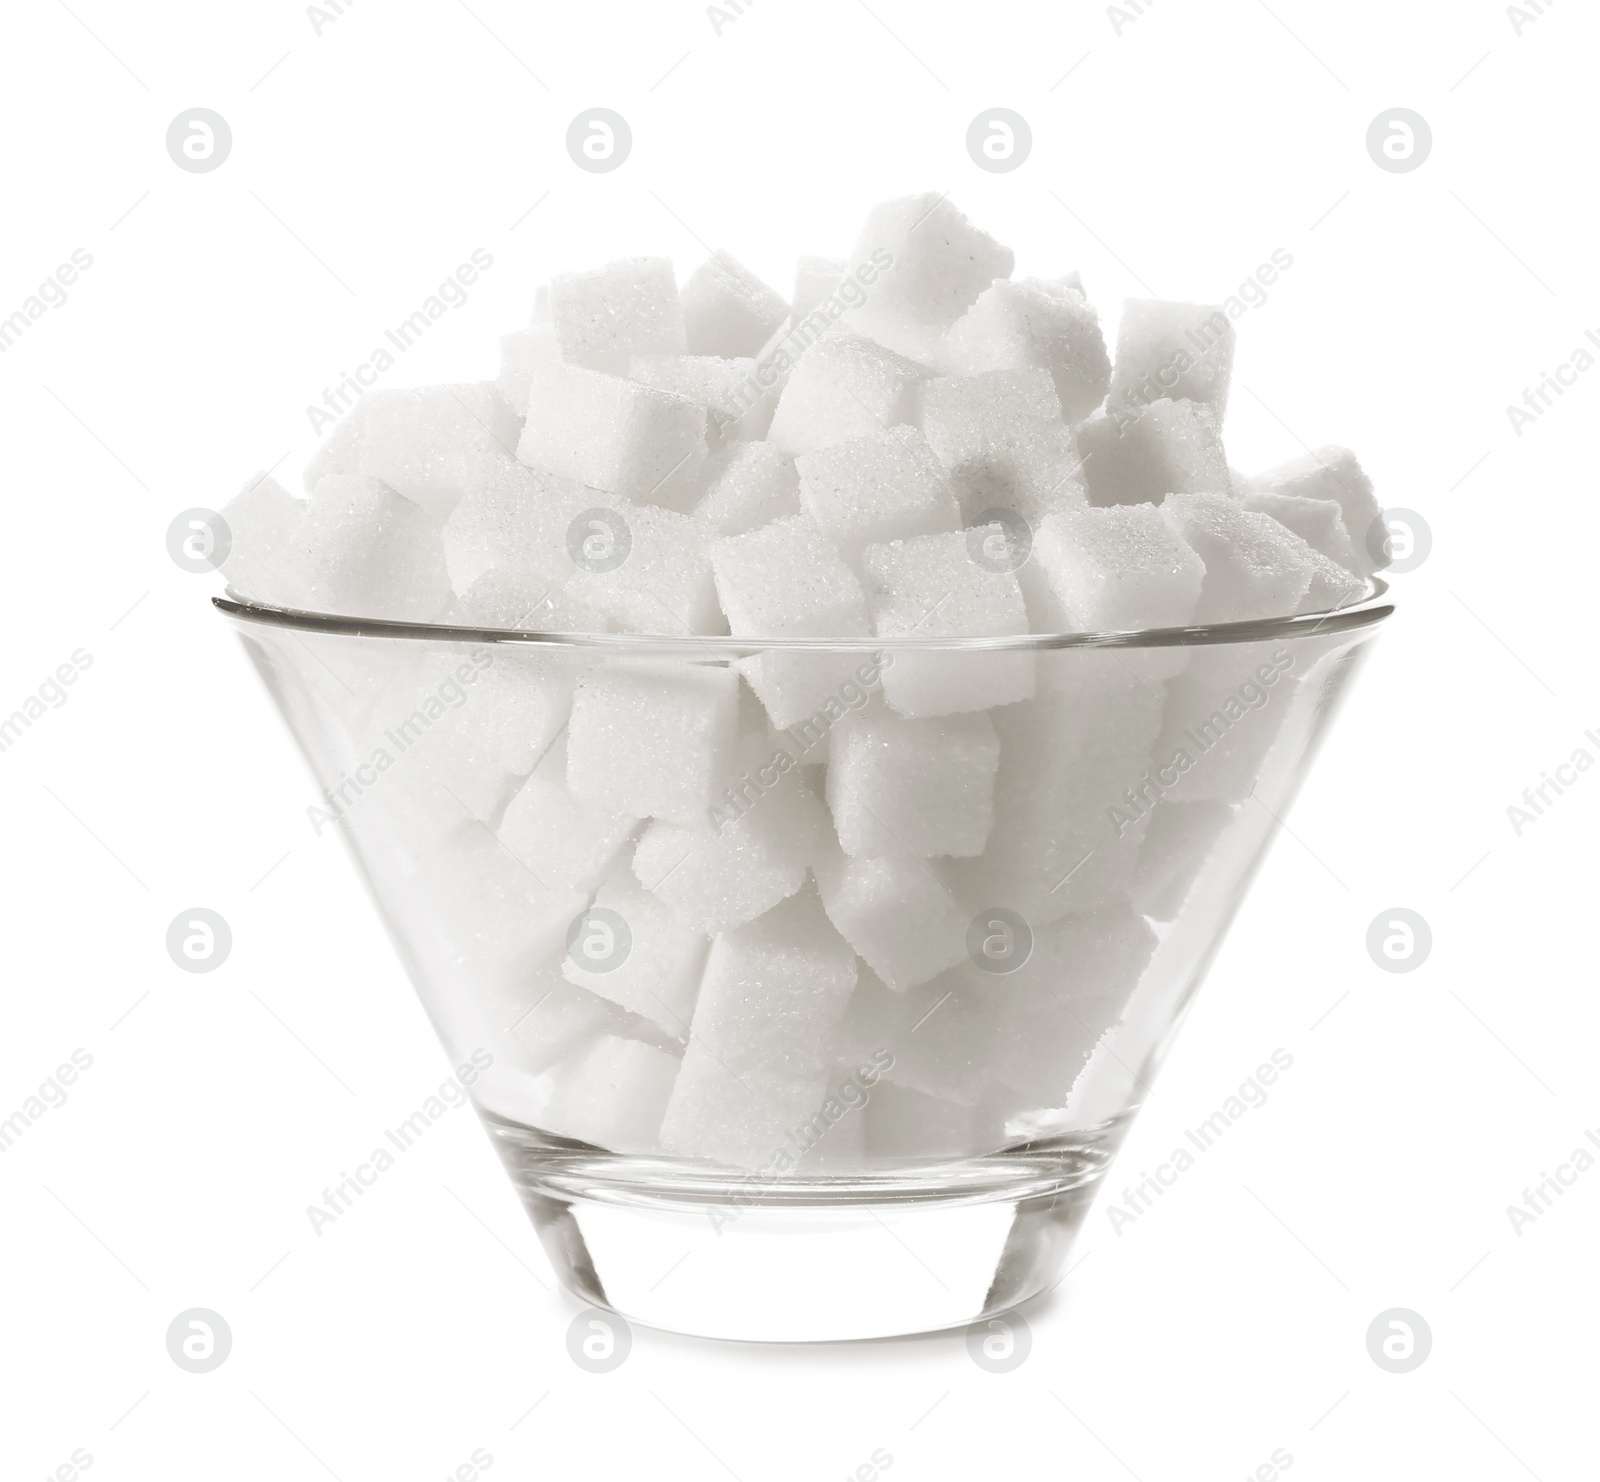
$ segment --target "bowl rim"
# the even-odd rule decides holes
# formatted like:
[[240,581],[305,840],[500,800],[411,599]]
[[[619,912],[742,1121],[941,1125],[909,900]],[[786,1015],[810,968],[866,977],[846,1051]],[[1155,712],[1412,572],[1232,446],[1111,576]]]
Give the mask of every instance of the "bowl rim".
[[598,650],[624,654],[738,659],[773,651],[842,653],[913,652],[1032,652],[1062,649],[1144,649],[1250,643],[1345,633],[1378,625],[1395,613],[1386,582],[1373,576],[1363,601],[1329,610],[1280,618],[1143,630],[1006,635],[986,637],[892,637],[770,638],[741,636],[542,632],[351,616],[303,610],[250,601],[233,592],[210,599],[217,609],[238,623],[339,636],[442,643]]

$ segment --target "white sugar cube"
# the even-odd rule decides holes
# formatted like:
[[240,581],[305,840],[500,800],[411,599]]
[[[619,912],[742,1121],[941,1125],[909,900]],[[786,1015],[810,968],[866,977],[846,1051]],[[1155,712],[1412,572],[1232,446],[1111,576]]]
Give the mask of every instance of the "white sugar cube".
[[1138,868],[1130,884],[1130,897],[1136,909],[1158,923],[1173,920],[1236,813],[1229,803],[1212,800],[1189,802],[1163,798],[1152,810],[1140,854]]
[[574,682],[570,667],[557,659],[489,645],[467,653],[433,655],[416,671],[397,678],[374,711],[374,739],[397,763],[385,784],[403,787],[423,812],[456,820],[462,814],[487,822],[499,812],[521,777],[526,776],[567,721]]
[[281,553],[284,564],[300,570],[306,602],[316,610],[395,619],[429,620],[440,615],[448,601],[449,581],[438,518],[374,478],[328,475],[319,483],[292,538],[293,544]]
[[1080,293],[1065,284],[1029,279],[1013,282],[1002,278],[984,291],[963,317],[952,327],[939,352],[942,367],[967,377],[994,370],[1040,367],[1052,374],[1065,420],[1072,424],[1085,419],[1105,398],[1112,371],[1097,313]]
[[408,941],[433,991],[447,998],[459,995],[472,1004],[502,1004],[509,995],[524,994],[530,981],[538,977],[562,953],[570,922],[585,907],[587,898],[575,892],[549,891],[503,850],[492,834],[479,823],[467,822],[440,840],[420,861],[415,898],[428,904],[411,919]]
[[966,957],[966,934],[969,916],[946,886],[922,862],[902,852],[866,859],[851,859],[833,847],[817,862],[816,877],[826,914],[843,937],[893,991],[903,991],[930,979]]
[[229,552],[220,565],[230,587],[248,599],[273,605],[300,608],[309,606],[305,566],[294,545],[305,518],[306,506],[267,473],[253,480],[219,511],[230,532]]
[[1003,1130],[975,1108],[892,1084],[879,1084],[864,1111],[863,1155],[868,1159],[899,1163],[914,1159],[971,1157],[1000,1145]]
[[905,355],[925,360],[934,354],[944,334],[996,279],[1009,277],[1014,264],[1014,253],[974,226],[947,198],[930,193],[889,201],[871,209],[851,257],[851,269],[878,268],[876,281],[867,286],[866,302],[848,315],[848,321],[860,332]]
[[716,938],[710,950],[681,1071],[674,1086],[661,1132],[661,1145],[671,1152],[749,1168],[771,1165],[778,1173],[791,1168],[802,1146],[788,1135],[815,1115],[826,1096],[845,1011],[858,977],[854,955],[828,922],[814,893],[797,896],[750,924]]
[[1367,595],[1368,583],[1291,533],[1292,538],[1302,544],[1302,554],[1312,565],[1312,575],[1308,590],[1297,611],[1304,613],[1333,612],[1360,602]]
[[801,505],[822,532],[852,559],[867,545],[899,538],[958,530],[961,514],[943,468],[918,428],[906,425],[802,455],[795,460]]
[[603,883],[579,927],[571,932],[561,971],[567,980],[651,1021],[677,1040],[687,1035],[709,941],[626,873]]
[[464,594],[486,571],[514,571],[532,588],[535,599],[568,576],[573,569],[567,542],[573,520],[604,499],[576,482],[526,465],[496,446],[483,452],[466,478],[463,495],[443,527],[443,544],[452,584],[457,594]]
[[451,625],[549,633],[596,633],[608,631],[609,623],[603,614],[568,595],[558,583],[529,571],[498,567],[485,572],[451,604],[446,619]]
[[594,1037],[616,1017],[603,1000],[562,980],[554,968],[544,968],[518,985],[516,994],[508,994],[488,1008],[487,1027],[500,1045],[508,1043],[516,1071],[535,1076]]
[[1060,400],[1049,372],[1038,366],[935,379],[923,385],[920,403],[920,424],[931,446],[951,477],[967,524],[983,522],[997,510],[1012,511],[1033,528],[1050,512],[1083,503],[1076,444],[1062,417]]
[[1202,561],[1180,536],[1162,507],[1150,504],[1082,508],[1049,516],[1034,534],[1031,557],[1019,573],[1037,629],[1043,632],[1103,632],[1186,626],[1194,620],[1206,571]]
[[728,669],[685,663],[615,664],[582,678],[574,695],[568,736],[567,783],[576,797],[617,811],[693,824],[702,823],[717,799],[735,750],[739,706],[737,675]]
[[768,428],[777,400],[756,378],[756,359],[691,356],[634,356],[628,373],[634,381],[684,397],[705,407],[708,414],[708,438],[714,447],[731,440],[761,439]]
[[551,1097],[539,1120],[543,1128],[577,1141],[619,1152],[649,1152],[658,1149],[660,1125],[680,1066],[677,1058],[643,1041],[604,1034],[577,1060],[563,1065],[557,1074]]
[[771,744],[764,735],[746,739],[712,809],[693,824],[654,822],[642,836],[632,861],[638,882],[696,929],[708,933],[728,930],[753,920],[799,890],[829,828],[824,808],[786,747]]
[[1352,451],[1330,444],[1249,479],[1247,492],[1297,496],[1301,498],[1333,500],[1340,506],[1357,563],[1352,569],[1365,578],[1390,563],[1385,544],[1387,533],[1370,478],[1364,473]]
[[[871,631],[862,584],[808,517],[798,514],[740,535],[721,538],[711,546],[711,561],[722,606],[734,635],[785,638],[864,635]],[[818,710],[848,682],[863,654],[773,650],[741,660],[738,666],[766,708],[774,726],[786,727]]]
[[[1219,646],[1195,655],[1184,673],[1167,685],[1162,728],[1154,752],[1161,802],[1215,801],[1231,805],[1243,802],[1254,790],[1263,761],[1289,716],[1297,688],[1295,648],[1269,642]],[[1128,806],[1129,813],[1142,801],[1147,810],[1156,800],[1152,789],[1146,789]]]
[[1306,597],[1316,568],[1314,550],[1270,517],[1248,511],[1226,494],[1183,494],[1170,496],[1163,506],[1182,538],[1204,562],[1206,570],[1195,620],[1202,623],[1219,623],[1293,615]]
[[505,848],[537,878],[554,888],[591,890],[637,826],[639,816],[573,796],[567,784],[566,740],[558,737],[506,807],[496,832]]
[[718,250],[689,277],[681,293],[688,353],[698,356],[754,356],[789,317],[789,306],[778,294],[725,251]]
[[1247,480],[1240,502],[1245,509],[1272,517],[1330,559],[1351,572],[1361,573],[1362,565],[1344,522],[1342,509],[1337,501],[1264,491],[1251,491]]
[[571,598],[601,613],[620,632],[680,634],[719,632],[721,626],[708,556],[708,533],[702,524],[674,510],[615,501],[591,515],[589,540],[578,548],[588,566],[573,572],[564,589]]
[[1134,867],[1144,826],[1126,797],[1152,765],[1151,751],[1161,724],[1162,687],[1148,682],[1116,654],[1062,650],[1040,666],[1040,693],[1031,701],[994,712],[1002,760],[995,786],[993,831],[981,857],[954,867],[952,877],[971,898],[1019,912],[1033,927],[1100,904],[1122,887]]
[[915,419],[917,386],[930,375],[926,368],[860,335],[834,331],[814,341],[800,356],[790,372],[768,432],[768,439],[789,453],[799,454],[873,435],[883,429]]
[[867,611],[861,584],[831,543],[810,519],[798,514],[744,534],[720,538],[710,546],[710,559],[719,598],[733,635],[777,637],[858,635],[867,632]]
[[551,361],[536,366],[531,388],[529,414],[516,447],[517,458],[531,466],[637,502],[682,508],[698,493],[697,477],[707,454],[707,408],[688,398],[580,366]]
[[830,737],[827,798],[841,847],[853,857],[871,857],[908,851],[918,857],[952,856],[969,857],[982,853],[994,820],[994,784],[1001,746],[989,717],[983,713],[938,719],[909,719],[863,712],[839,724]]
[[342,417],[323,441],[303,471],[302,486],[307,494],[313,491],[322,478],[329,474],[351,475],[359,473],[364,420],[362,404],[359,400],[353,409]]
[[521,423],[491,383],[421,387],[413,390],[373,390],[361,402],[362,429],[360,471],[366,477],[379,480],[442,519],[447,516],[461,496],[469,476],[485,449],[499,448],[509,452],[517,446]]
[[[986,637],[1028,633],[1028,619],[1018,579],[1007,563],[987,560],[984,529],[975,529],[869,546],[863,557],[875,634],[884,638]],[[888,704],[903,716],[919,717],[942,716],[1012,704],[1034,693],[1034,655],[1030,652],[951,653],[902,650],[882,675],[883,691]],[[989,527],[988,536],[1001,539],[1000,527]]]
[[968,1110],[977,1107],[992,1076],[991,1046],[994,1038],[994,999],[1000,990],[976,982],[974,973],[956,968],[899,993],[889,988],[873,973],[863,973],[840,1030],[843,1058],[864,1062],[875,1056],[888,1063],[882,1077],[887,1085]]
[[634,354],[680,355],[686,353],[684,320],[672,264],[665,258],[637,258],[614,261],[592,271],[557,275],[549,286],[550,321],[563,358],[576,365],[623,375]]
[[828,298],[840,287],[850,266],[846,260],[812,256],[801,256],[797,262],[792,305],[792,317],[795,323],[803,322]]
[[1144,406],[1161,399],[1184,399],[1212,404],[1220,421],[1226,408],[1236,337],[1232,323],[1223,307],[1148,299],[1127,299],[1119,328],[1116,359],[1109,400],[1121,406]]
[[692,514],[719,535],[738,535],[799,512],[798,475],[793,458],[773,443],[736,441],[714,452],[705,464],[705,490]]
[[546,322],[505,335],[500,339],[500,361],[499,372],[495,385],[501,397],[517,416],[525,418],[528,412],[531,384],[538,367],[561,358],[560,347],[552,326]]
[[1089,502],[1099,506],[1160,501],[1170,493],[1228,493],[1232,485],[1216,413],[1208,404],[1184,400],[1159,400],[1133,410],[1114,408],[1094,415],[1078,427],[1076,435]]

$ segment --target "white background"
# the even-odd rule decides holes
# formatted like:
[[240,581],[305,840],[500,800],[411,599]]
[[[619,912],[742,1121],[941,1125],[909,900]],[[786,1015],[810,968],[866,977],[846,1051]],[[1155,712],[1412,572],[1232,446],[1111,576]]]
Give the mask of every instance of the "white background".
[[[1505,1210],[1597,1127],[1593,771],[1518,838],[1505,809],[1600,726],[1588,608],[1595,564],[1594,372],[1518,438],[1504,410],[1600,325],[1593,280],[1596,19],[1573,3],[1517,28],[1500,3],[1159,2],[1117,28],[1101,5],[760,0],[721,33],[687,0],[535,8],[494,0],[360,0],[318,31],[297,4],[16,0],[6,10],[0,318],[79,247],[95,264],[0,360],[7,488],[0,710],[8,713],[80,646],[94,665],[0,761],[5,916],[0,1118],[81,1046],[94,1067],[0,1158],[0,1474],[42,1478],[83,1447],[98,1478],[442,1479],[483,1447],[494,1473],[844,1478],[882,1447],[896,1477],[1245,1478],[1282,1447],[1297,1478],[1592,1476],[1598,1168],[1518,1235]],[[1280,247],[1295,264],[1243,320],[1228,449],[1250,471],[1332,439],[1358,448],[1386,504],[1421,511],[1435,539],[1289,821],[1107,1190],[1160,1160],[1276,1047],[1295,1065],[1157,1207],[1118,1235],[1096,1208],[1062,1287],[1027,1310],[1034,1348],[1011,1375],[977,1369],[958,1335],[811,1349],[724,1346],[642,1331],[619,1371],[588,1375],[566,1356],[571,1316],[482,1131],[459,1111],[336,1226],[315,1237],[304,1209],[448,1072],[339,844],[306,823],[313,788],[238,645],[163,544],[175,513],[224,501],[255,469],[304,456],[307,405],[480,246],[496,264],[388,382],[484,376],[549,272],[626,254],[671,253],[683,273],[721,244],[787,292],[796,252],[845,253],[870,202],[921,188],[942,190],[1018,252],[1018,273],[1080,270],[1111,326],[1126,294],[1221,299]],[[635,153],[615,175],[583,175],[563,150],[568,121],[599,104],[630,119]],[[236,942],[222,970],[184,975],[163,949],[168,922],[196,904],[223,912]],[[1436,945],[1414,974],[1380,973],[1363,947],[1369,921],[1393,905],[1423,913]],[[965,154],[967,124],[996,105],[1030,120],[1035,151],[1016,173],[986,175]],[[182,173],[163,148],[174,115],[203,105],[230,121],[235,147],[216,173]],[[225,1315],[235,1347],[214,1374],[186,1374],[165,1353],[170,1319],[196,1305]],[[1416,173],[1383,173],[1364,149],[1369,121],[1402,105],[1431,122],[1433,155]],[[1364,1344],[1372,1317],[1397,1305],[1426,1317],[1434,1349],[1415,1373],[1384,1373]]]

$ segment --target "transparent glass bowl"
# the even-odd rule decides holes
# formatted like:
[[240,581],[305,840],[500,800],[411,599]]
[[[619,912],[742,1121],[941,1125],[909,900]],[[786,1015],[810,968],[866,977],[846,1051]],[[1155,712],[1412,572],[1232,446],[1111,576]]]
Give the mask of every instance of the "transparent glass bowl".
[[[307,811],[312,828],[343,831],[424,1005],[495,1143],[565,1285],[588,1300],[650,1325],[716,1337],[769,1340],[860,1339],[956,1326],[1012,1307],[1050,1285],[1365,648],[1392,610],[1379,582],[1365,603],[1335,613],[1189,629],[968,640],[747,640],[523,633],[307,614],[219,598],[309,761],[320,795]],[[885,701],[891,699],[1033,694],[989,710],[907,723]],[[779,732],[751,694],[749,680],[817,700],[808,718]],[[730,713],[744,740],[725,747]]]

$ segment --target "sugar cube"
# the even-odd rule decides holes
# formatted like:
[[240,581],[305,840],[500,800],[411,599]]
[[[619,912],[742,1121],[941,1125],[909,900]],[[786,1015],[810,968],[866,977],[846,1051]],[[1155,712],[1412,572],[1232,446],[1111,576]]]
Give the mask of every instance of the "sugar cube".
[[1091,417],[1078,427],[1076,435],[1089,502],[1099,506],[1160,501],[1170,493],[1229,493],[1231,481],[1216,414],[1208,404],[1184,400],[1158,400],[1133,410],[1114,407]]
[[826,796],[842,848],[853,857],[870,857],[905,851],[919,857],[950,856],[969,857],[981,854],[994,820],[994,785],[1001,748],[993,722],[983,713],[936,719],[912,719],[862,712],[840,723],[831,736]]
[[1101,904],[1122,887],[1134,867],[1145,824],[1131,815],[1127,795],[1151,766],[1152,745],[1160,728],[1162,693],[1114,654],[1068,649],[1049,656],[1040,668],[1040,691],[1031,702],[998,710],[992,716],[1002,760],[995,786],[993,831],[980,858],[952,867],[952,877],[968,896],[1018,912],[1034,927]]
[[1136,908],[1155,922],[1173,921],[1236,811],[1234,805],[1216,800],[1185,801],[1165,797],[1153,806],[1141,851],[1137,870],[1130,883],[1130,896]]
[[649,1152],[658,1149],[661,1121],[681,1065],[678,1059],[659,1048],[631,1038],[603,1035],[576,1061],[564,1064],[558,1073],[551,1097],[539,1120],[545,1129],[581,1142],[620,1152]]
[[359,413],[363,421],[360,455],[360,474],[380,481],[441,519],[447,516],[461,496],[469,476],[484,451],[495,447],[510,451],[516,447],[521,423],[491,383],[423,387],[411,390],[373,390],[362,399]]
[[790,371],[768,433],[768,439],[790,454],[804,453],[869,436],[891,426],[912,421],[916,411],[916,388],[930,375],[926,368],[865,337],[837,330],[817,339],[805,349]]
[[717,800],[736,745],[739,677],[728,669],[697,664],[642,661],[589,673],[578,684],[572,705],[567,758],[568,784],[574,796],[618,811],[692,824],[702,823]]
[[639,822],[638,815],[574,796],[567,785],[566,738],[558,736],[506,806],[497,831],[503,846],[538,879],[555,888],[592,890]]
[[851,859],[834,846],[825,852],[815,869],[823,906],[834,927],[891,989],[900,992],[927,981],[965,957],[968,916],[945,885],[922,862],[902,852],[868,859]]
[[997,510],[1013,511],[1033,528],[1050,512],[1083,503],[1075,440],[1062,419],[1061,403],[1050,373],[1039,367],[987,371],[973,376],[948,376],[927,382],[921,390],[919,421],[931,447],[951,476],[966,522],[978,524]]
[[1163,506],[1178,533],[1206,565],[1196,619],[1200,623],[1221,623],[1288,615],[1297,611],[1310,586],[1315,567],[1312,548],[1270,517],[1248,511],[1227,495],[1195,493],[1170,496]]
[[826,536],[854,559],[866,545],[903,537],[958,530],[961,515],[945,472],[922,433],[913,426],[903,425],[799,456],[796,461],[801,506]]
[[302,472],[302,487],[308,495],[326,474],[350,475],[359,473],[364,419],[362,404],[359,400],[353,409],[342,417],[321,444]]
[[835,1062],[841,1022],[858,978],[855,957],[827,920],[814,893],[796,895],[749,925],[716,937],[710,950],[683,1062],[664,1119],[660,1142],[669,1151],[749,1168],[771,1165],[778,1173],[792,1168],[798,1149],[787,1134],[814,1115],[826,1097],[829,1073]]
[[296,537],[305,520],[306,503],[292,495],[269,474],[262,474],[244,487],[220,512],[230,532],[229,551],[220,566],[231,588],[254,601],[299,609],[309,605],[304,564],[295,549]]
[[552,326],[546,321],[527,329],[510,333],[501,338],[499,372],[495,385],[502,399],[518,417],[526,418],[529,407],[531,384],[539,366],[561,358],[560,346]]
[[1069,424],[1084,420],[1105,398],[1112,371],[1097,314],[1080,292],[1064,284],[1028,278],[1014,282],[1003,278],[989,286],[949,332],[940,350],[940,365],[959,375],[972,376],[987,371],[1040,366],[1053,376],[1063,416]]
[[425,621],[439,616],[448,601],[449,579],[444,559],[439,520],[422,507],[406,499],[376,479],[360,476],[327,475],[318,484],[292,537],[293,545],[279,549],[277,559],[300,574],[301,588],[310,607],[327,612]]
[[1049,515],[1034,534],[1031,556],[1019,574],[1037,630],[1048,632],[1109,632],[1185,626],[1193,622],[1206,570],[1202,561],[1182,539],[1164,509],[1151,503],[1085,508]]
[[794,459],[773,443],[735,441],[712,453],[705,466],[706,489],[692,514],[721,536],[738,535],[799,512],[798,477]]
[[483,451],[466,477],[462,497],[443,526],[443,544],[451,582],[457,594],[464,594],[485,572],[507,570],[522,576],[534,599],[568,577],[573,568],[567,544],[568,532],[575,517],[603,500],[574,481],[526,465],[497,446]]
[[1372,483],[1351,451],[1336,445],[1325,446],[1249,479],[1247,492],[1290,495],[1302,498],[1332,500],[1340,506],[1357,562],[1352,569],[1365,578],[1389,564],[1383,513],[1375,497]]
[[680,355],[686,353],[684,317],[671,261],[663,258],[637,258],[614,261],[592,271],[557,275],[549,285],[549,316],[562,357],[573,365],[624,375],[633,356],[639,354]]
[[1239,501],[1245,509],[1272,517],[1330,559],[1349,571],[1361,574],[1362,565],[1346,528],[1341,507],[1335,500],[1251,490],[1247,480]]
[[755,358],[720,358],[712,356],[635,356],[630,366],[630,378],[643,384],[679,395],[706,407],[709,444],[715,448],[730,440],[762,439],[772,418],[777,399],[757,381]]
[[879,276],[867,289],[866,302],[847,316],[854,328],[901,354],[925,360],[934,354],[944,334],[996,279],[1010,277],[1015,255],[975,226],[944,196],[931,193],[889,201],[871,209],[851,257],[851,268],[876,267]]
[[703,525],[676,511],[649,505],[631,506],[622,501],[611,501],[610,507],[590,512],[590,534],[580,546],[582,552],[600,551],[600,557],[582,556],[588,565],[570,575],[565,590],[571,598],[601,613],[618,631],[674,634],[715,633],[721,628],[708,554],[708,533]]
[[517,458],[531,466],[637,502],[682,508],[698,493],[697,477],[707,454],[707,409],[691,399],[577,365],[549,361],[536,366],[531,387],[529,413],[516,448]]
[[[875,634],[884,638],[986,637],[1028,633],[1028,619],[1018,579],[1007,563],[981,560],[985,528],[926,536],[867,547],[864,557]],[[1034,694],[1034,655],[1027,651],[966,653],[898,650],[881,678],[886,701],[896,712],[909,717],[945,716],[1015,703]],[[1002,538],[999,527],[988,528],[990,537]]]
[[1127,407],[1146,405],[1161,399],[1183,399],[1211,404],[1220,420],[1226,408],[1236,337],[1232,322],[1221,306],[1146,299],[1126,300],[1118,335],[1116,361],[1110,389],[1111,403]]
[[604,882],[589,909],[570,931],[562,972],[568,982],[583,987],[656,1024],[670,1036],[682,1040],[687,1034],[708,946],[707,938],[634,880],[631,874],[622,873]]
[[516,1071],[537,1076],[611,1023],[614,1015],[605,1002],[589,992],[566,983],[553,968],[545,968],[517,985],[517,991],[491,1003],[486,1028],[499,1044],[510,1044]]
[[792,318],[795,323],[803,322],[828,298],[840,287],[849,268],[847,260],[812,256],[801,256],[797,263],[792,305]]
[[697,356],[754,356],[789,317],[789,306],[778,294],[725,251],[718,250],[689,277],[681,293],[688,353]]
[[696,929],[708,933],[729,930],[756,918],[799,890],[827,832],[827,818],[819,799],[786,748],[771,746],[764,734],[745,738],[717,801],[704,817],[691,823],[655,822],[646,830],[634,854],[633,871],[640,883]]

